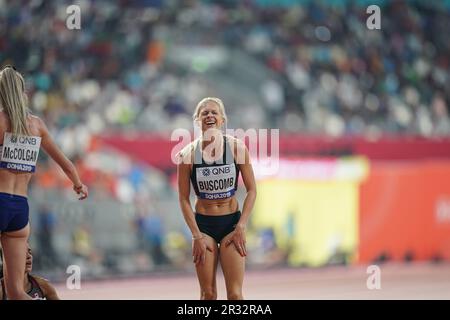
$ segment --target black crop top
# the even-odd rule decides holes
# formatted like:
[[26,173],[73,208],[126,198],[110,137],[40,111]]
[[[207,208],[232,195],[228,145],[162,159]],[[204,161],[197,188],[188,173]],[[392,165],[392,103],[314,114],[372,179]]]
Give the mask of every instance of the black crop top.
[[[190,178],[197,197],[210,200],[231,198],[235,193],[238,186],[239,168],[234,159],[229,142],[226,136],[223,136],[224,142],[224,150],[222,158],[211,163],[206,163],[202,156],[200,145],[195,148],[194,162]],[[201,144],[201,140],[197,143]]]

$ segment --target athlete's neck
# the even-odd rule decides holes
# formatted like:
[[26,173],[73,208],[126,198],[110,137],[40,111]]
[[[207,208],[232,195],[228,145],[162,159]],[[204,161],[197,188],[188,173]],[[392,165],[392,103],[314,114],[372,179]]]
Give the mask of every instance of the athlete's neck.
[[203,154],[212,157],[216,157],[216,155],[218,155],[222,154],[223,146],[223,139],[219,139],[215,136],[207,137],[210,139],[205,139],[205,136],[202,136],[202,141],[201,150]]

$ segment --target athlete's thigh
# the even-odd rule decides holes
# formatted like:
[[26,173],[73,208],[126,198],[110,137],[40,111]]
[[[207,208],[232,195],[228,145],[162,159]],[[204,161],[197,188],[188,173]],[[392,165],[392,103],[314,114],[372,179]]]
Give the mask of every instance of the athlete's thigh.
[[205,240],[210,248],[212,248],[212,252],[208,250],[206,252],[205,260],[203,264],[199,263],[195,265],[198,278],[200,285],[202,289],[208,288],[215,288],[216,284],[216,272],[218,260],[218,250],[216,241],[210,236],[205,234]]
[[4,265],[4,271],[5,279],[8,283],[15,283],[24,277],[26,260],[27,245],[30,229],[29,223],[27,226],[17,231],[7,232],[3,232],[0,239],[1,241]]
[[238,289],[242,287],[244,277],[245,267],[245,257],[242,257],[237,250],[234,245],[234,243],[230,243],[227,247],[225,244],[227,240],[231,238],[232,234],[227,234],[221,241],[219,252],[220,262],[223,273],[225,278],[226,286],[228,291],[232,289]]

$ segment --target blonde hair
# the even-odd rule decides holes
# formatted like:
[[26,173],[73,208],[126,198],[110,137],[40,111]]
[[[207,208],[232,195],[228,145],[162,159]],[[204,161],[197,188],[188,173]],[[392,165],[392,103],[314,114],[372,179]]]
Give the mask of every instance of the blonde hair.
[[[224,105],[221,99],[214,97],[205,97],[198,103],[193,114],[193,121],[198,121],[201,109],[205,106],[207,102],[213,102],[217,104],[219,108],[219,111],[225,123],[227,122],[227,114],[226,116]],[[193,154],[197,147],[198,143],[201,139],[201,136],[184,147],[177,155],[181,161],[191,161],[184,158],[188,156]]]
[[225,124],[227,121],[227,114],[226,116],[224,105],[221,99],[214,97],[205,97],[198,103],[193,114],[193,119],[194,121],[198,120],[201,108],[205,106],[207,102],[212,102],[216,103],[219,107],[219,111],[224,120]]
[[0,103],[9,118],[12,134],[29,135],[29,132],[27,124],[27,116],[29,112],[27,105],[28,101],[25,91],[25,83],[24,79],[20,73],[16,71],[13,67],[7,66],[0,73]]

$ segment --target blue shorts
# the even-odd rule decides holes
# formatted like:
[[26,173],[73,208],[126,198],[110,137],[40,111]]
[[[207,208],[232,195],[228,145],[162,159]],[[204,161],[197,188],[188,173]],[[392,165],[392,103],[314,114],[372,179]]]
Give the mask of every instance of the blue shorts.
[[29,219],[29,208],[27,198],[23,196],[9,194],[0,192],[0,232],[7,232],[16,231],[22,229],[28,225]]
[[239,211],[229,214],[216,216],[210,215],[206,215],[198,213],[195,214],[195,218],[200,231],[210,236],[218,243],[228,234],[235,230],[236,225],[239,221],[241,215],[241,211]]

